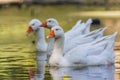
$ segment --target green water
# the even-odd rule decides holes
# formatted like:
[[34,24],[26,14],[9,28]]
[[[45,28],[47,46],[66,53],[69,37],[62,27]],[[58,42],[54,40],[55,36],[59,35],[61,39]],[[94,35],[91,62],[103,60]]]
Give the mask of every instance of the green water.
[[[14,44],[1,44],[0,47],[0,80],[29,80],[28,73],[29,70],[35,71],[36,69],[36,59],[35,55],[36,53],[34,47],[34,45],[32,43],[28,44],[23,44],[25,43],[20,44],[14,43],[16,44],[12,43]],[[44,74],[43,72],[44,78],[44,80],[81,80],[79,79],[86,80],[90,80],[88,79],[97,80],[106,80],[103,78],[107,78],[107,80],[119,80],[120,78],[120,67],[119,63],[120,61],[119,59],[120,51],[115,51],[116,55],[116,62],[115,67],[113,66],[98,66],[88,67],[80,69],[76,68],[50,68],[46,67],[46,70]],[[41,78],[40,80],[42,80]]]
[[[0,35],[0,80],[29,80],[28,73],[29,70],[36,71],[36,55],[35,44],[34,44],[31,42],[35,40],[34,34],[32,34],[28,37],[25,36],[25,32],[27,28],[27,26],[22,28],[21,26],[25,24],[23,24],[13,23],[12,26],[9,26],[9,24],[2,24],[1,28],[0,29],[1,30]],[[120,61],[119,54],[120,56],[120,51],[115,51],[116,57],[116,61],[115,68],[111,67],[93,67],[81,69],[64,69],[62,68],[58,69],[54,68],[50,69],[46,67],[45,75],[43,72],[44,78],[44,80],[72,80],[79,80],[80,78],[83,80],[84,78],[82,77],[85,77],[89,79],[92,78],[90,79],[96,80],[101,79],[99,80],[104,80],[103,77],[107,78],[108,76],[108,80],[112,77],[113,79],[110,80],[119,80],[120,78]],[[92,76],[98,76],[98,79],[94,77]],[[100,72],[99,73],[96,71],[100,70]],[[115,74],[115,79],[114,77]],[[23,29],[25,30],[22,30]],[[109,71],[111,72],[108,72]],[[112,74],[109,74],[110,73]],[[81,75],[83,76],[80,76]]]
[[35,54],[34,56],[35,51],[31,51],[28,49],[27,51],[26,45],[22,44],[4,44],[6,45],[1,45],[0,48],[0,56],[1,54],[0,59],[0,80],[20,80],[22,79],[27,80],[28,78],[27,71],[30,69],[34,70],[35,68]]
[[[46,19],[50,17],[52,17],[56,18],[60,21],[60,25],[63,26],[64,30],[66,31],[72,27],[78,19],[82,19],[84,21],[91,17],[94,18],[98,16],[78,16],[80,15],[74,16],[76,15],[69,16],[68,14],[79,11],[77,7],[66,8],[66,10],[63,8],[65,7],[59,7],[55,8],[46,6],[46,7],[41,6],[39,7],[33,7],[26,9],[19,10],[13,7],[14,8],[1,9],[0,12],[0,80],[29,80],[28,73],[29,70],[31,70],[35,71],[36,69],[36,55],[35,44],[31,43],[35,40],[35,38],[34,34],[32,34],[28,37],[26,37],[25,33],[28,27],[28,22],[33,18],[38,18],[44,21]],[[107,67],[109,66],[95,67],[90,67],[82,69],[63,69],[65,68],[57,69],[55,68],[49,69],[47,66],[46,69],[44,77],[44,80],[80,80],[80,78],[83,80],[106,80],[105,77],[108,80],[120,80],[120,61],[119,54],[120,56],[120,51],[115,51],[116,57],[116,62],[115,67],[113,66]],[[119,27],[120,22],[120,18],[119,17],[115,18],[111,17],[113,18],[105,17],[104,15],[104,18],[99,17],[102,23],[102,26],[107,26],[108,28],[106,32],[107,35],[116,31],[120,32]],[[35,8],[35,12],[32,17],[31,10]],[[117,41],[120,41],[119,36],[117,36]],[[59,10],[58,9],[64,9],[64,10],[65,11]],[[98,27],[91,27],[94,28],[100,28]],[[46,32],[47,34],[47,29]],[[48,13],[49,11],[49,15]]]

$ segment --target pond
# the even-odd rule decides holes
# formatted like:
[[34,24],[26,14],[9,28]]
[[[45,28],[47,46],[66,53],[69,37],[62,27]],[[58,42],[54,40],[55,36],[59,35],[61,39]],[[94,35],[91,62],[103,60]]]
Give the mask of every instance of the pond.
[[[28,19],[29,15],[27,18],[22,16],[24,14],[19,13],[19,11],[15,10],[16,11],[15,14],[18,13],[18,15],[11,15],[13,16],[7,15],[0,15],[1,18],[0,23],[0,80],[29,80],[28,72],[31,71],[36,71],[36,51],[34,42],[35,40],[34,34],[32,34],[28,37],[25,36],[25,32],[27,28],[28,24],[27,25],[29,18]],[[115,65],[109,66],[94,66],[86,67],[81,69],[77,68],[50,68],[46,66],[45,69],[45,73],[44,71],[39,75],[34,75],[42,78],[38,80],[120,80],[120,51],[118,50],[116,51],[115,52],[116,57],[115,60]],[[120,32],[119,23],[120,25],[120,19],[118,18],[111,18],[107,17],[109,18],[100,18],[101,22],[102,20],[102,25],[107,26],[108,28],[106,32],[106,34],[110,34],[116,31]],[[120,40],[119,35],[120,37],[120,34],[118,34],[116,42]],[[68,23],[63,21],[62,20],[63,24],[64,24]],[[3,14],[8,14],[5,12],[1,13]],[[75,18],[71,16],[71,18],[72,18],[74,19]],[[61,17],[60,14],[58,18]],[[70,20],[68,22],[72,20],[70,18]],[[79,18],[81,17],[76,16]],[[88,15],[87,20],[89,17]],[[40,11],[41,13],[43,12],[41,11]],[[40,12],[36,13],[39,14],[39,13]],[[82,19],[84,19],[83,16]],[[12,14],[11,11],[10,13]],[[45,15],[47,15],[46,13]],[[20,17],[21,16],[23,17]]]
[[[19,44],[10,44],[4,45],[6,44],[0,46],[0,80],[29,80],[28,71],[35,71],[36,69],[36,60],[35,53],[36,53],[33,47],[35,45]],[[119,80],[120,78],[120,63],[119,65],[120,60],[119,55],[120,57],[120,51],[115,51],[116,57],[116,63],[114,67],[114,65],[108,66],[91,66],[83,68],[73,68],[75,67],[69,68],[50,68],[46,66],[45,68],[45,72],[44,73],[44,69],[40,69],[42,70],[40,74],[37,75],[37,73],[35,76],[40,78],[36,80],[91,80]]]
[[[35,44],[33,42],[34,38],[31,34],[31,36],[27,38],[24,32],[24,38],[21,38],[21,34],[19,34],[23,32],[16,32],[16,34],[10,32],[11,29],[4,27],[5,28],[1,28],[1,32],[0,33],[1,37],[0,52],[0,80],[29,80],[28,71],[35,71],[36,69],[36,55]],[[120,51],[118,50],[119,51],[115,51],[116,58],[115,62],[116,62],[115,66],[100,66],[86,67],[81,69],[75,68],[48,68],[46,65],[45,70],[46,71],[40,74],[42,75],[35,75],[38,76],[43,76],[40,78],[45,78],[43,79],[45,80],[80,80],[90,80],[88,79],[97,80],[119,80],[120,78],[120,60],[119,55],[120,57]],[[2,34],[5,30],[9,31],[3,34]],[[42,79],[40,79],[40,80],[44,80]],[[17,37],[18,36],[20,37]]]

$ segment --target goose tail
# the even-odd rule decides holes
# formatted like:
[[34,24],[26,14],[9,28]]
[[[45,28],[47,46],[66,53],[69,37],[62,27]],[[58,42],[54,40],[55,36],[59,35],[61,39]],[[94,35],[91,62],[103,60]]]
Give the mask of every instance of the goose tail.
[[78,20],[72,29],[72,30],[76,30],[78,28],[82,21],[80,20]]
[[105,28],[101,28],[98,33],[97,35],[99,35],[95,38],[98,39],[96,38],[101,38],[102,37],[104,32],[107,28],[108,27],[103,27]]
[[89,18],[86,22],[86,24],[91,24],[93,22],[91,18]]
[[107,48],[110,49],[114,49],[114,44],[116,37],[118,33],[119,32],[115,32],[114,34],[110,36],[110,40],[109,40]]
[[101,55],[101,57],[103,57],[105,59],[104,62],[109,65],[109,64],[113,64],[114,62],[115,57],[114,52],[114,45],[115,39],[118,33],[119,32],[115,32],[114,34],[109,37],[110,39],[107,44],[105,49]]
[[90,31],[90,26],[92,22],[92,19],[91,18],[87,20],[85,26],[86,24],[85,33],[89,33]]

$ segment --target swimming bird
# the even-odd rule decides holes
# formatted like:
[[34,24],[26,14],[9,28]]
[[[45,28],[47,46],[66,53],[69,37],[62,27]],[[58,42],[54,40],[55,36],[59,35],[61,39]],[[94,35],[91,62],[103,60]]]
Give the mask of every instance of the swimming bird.
[[[114,45],[114,41],[117,34],[117,32],[114,33],[114,34],[100,38],[100,39],[88,44],[86,44],[82,46],[78,46],[70,50],[67,54],[63,55],[64,49],[64,42],[65,38],[63,29],[61,27],[57,26],[56,26],[52,28],[49,35],[48,36],[49,40],[50,39],[49,43],[53,44],[51,45],[53,46],[49,46],[49,47],[53,47],[53,50],[51,55],[49,61],[50,66],[68,66],[66,67],[71,66],[80,66],[97,65],[104,65],[108,64],[107,65],[111,63],[114,63],[114,49],[113,51],[114,46],[112,45]],[[100,53],[98,55],[94,55],[95,51],[96,52]],[[54,44],[54,47],[53,45]]]

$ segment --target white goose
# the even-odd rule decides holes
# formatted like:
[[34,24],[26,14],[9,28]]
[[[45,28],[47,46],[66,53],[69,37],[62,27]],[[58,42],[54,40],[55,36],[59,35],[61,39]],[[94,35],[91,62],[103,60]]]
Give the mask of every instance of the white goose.
[[[72,39],[74,37],[76,37],[90,32],[90,24],[92,23],[92,19],[87,19],[89,20],[85,23],[81,23],[81,20],[78,20],[76,24],[74,24],[76,25],[72,27],[72,29],[65,33],[65,39],[66,41]],[[41,25],[42,27],[46,27],[50,29],[55,26],[58,26],[59,24],[57,20],[53,18],[49,18],[48,20],[47,18],[47,21],[42,23]]]
[[[64,32],[61,27],[57,26],[52,28],[49,35],[48,34],[48,38],[50,38],[49,44],[50,43],[55,46],[48,46],[48,48],[54,47],[53,48],[52,55],[50,57],[49,62],[50,66],[80,66],[95,65],[103,65],[111,63],[114,63],[114,52],[113,48],[115,36],[118,34],[116,33],[115,33],[112,35],[105,37],[101,38],[101,39],[94,42],[88,47],[85,46],[74,48],[70,51],[69,52],[68,54],[63,55],[64,45]],[[99,55],[88,55],[90,54],[88,53],[93,54],[91,53],[90,52],[91,49],[93,53],[97,51],[99,51],[100,52]],[[100,50],[101,50],[102,50],[101,53]],[[85,47],[87,48],[84,48]]]
[[[45,56],[46,53],[47,45],[45,41],[44,30],[44,28],[43,27],[39,27],[41,23],[38,19],[34,19],[30,21],[29,24],[28,30],[27,30],[26,34],[27,36],[32,32],[34,31],[36,35],[36,50],[40,52],[39,55],[42,55],[40,56],[44,55],[43,59],[44,57],[44,61],[45,59],[46,54]],[[42,59],[41,57],[40,59]]]

